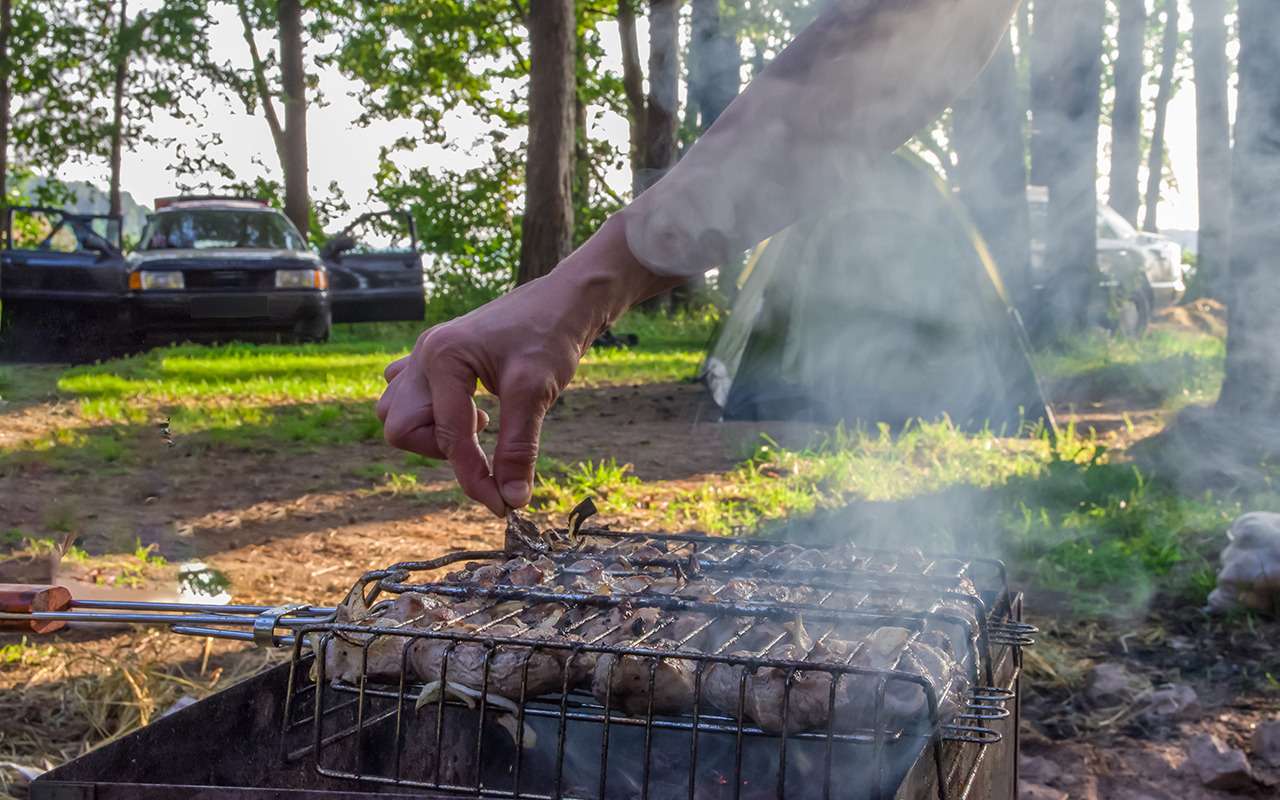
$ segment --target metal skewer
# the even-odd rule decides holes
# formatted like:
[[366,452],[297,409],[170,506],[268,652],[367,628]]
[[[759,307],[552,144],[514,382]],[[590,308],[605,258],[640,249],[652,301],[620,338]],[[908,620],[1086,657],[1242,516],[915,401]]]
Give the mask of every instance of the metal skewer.
[[75,600],[66,588],[58,586],[0,584],[0,629],[49,634],[71,623],[104,624],[133,624],[163,626],[176,633],[254,642],[260,646],[293,646],[295,638],[290,632],[294,629],[333,621],[336,609],[297,603],[274,606],[248,605],[219,605],[113,600]]

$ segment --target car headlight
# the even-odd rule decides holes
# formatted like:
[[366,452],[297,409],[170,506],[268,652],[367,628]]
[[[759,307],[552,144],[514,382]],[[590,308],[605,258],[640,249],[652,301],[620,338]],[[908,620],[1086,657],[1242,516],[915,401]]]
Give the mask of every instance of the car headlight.
[[276,270],[275,275],[275,289],[327,289],[327,274],[321,269],[312,269],[298,270],[291,269],[287,270]]
[[129,274],[129,287],[133,290],[181,290],[185,288],[184,274],[180,271],[164,271],[138,270]]

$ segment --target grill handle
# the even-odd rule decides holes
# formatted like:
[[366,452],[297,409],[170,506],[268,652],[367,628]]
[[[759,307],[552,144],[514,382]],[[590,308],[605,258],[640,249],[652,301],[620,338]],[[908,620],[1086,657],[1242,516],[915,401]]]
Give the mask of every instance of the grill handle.
[[[65,587],[49,585],[17,584],[0,584],[0,612],[16,614],[30,614],[34,612],[58,612],[70,610],[72,604],[72,595]],[[50,633],[65,627],[65,620],[30,619],[0,620],[0,631],[19,631],[40,634]]]

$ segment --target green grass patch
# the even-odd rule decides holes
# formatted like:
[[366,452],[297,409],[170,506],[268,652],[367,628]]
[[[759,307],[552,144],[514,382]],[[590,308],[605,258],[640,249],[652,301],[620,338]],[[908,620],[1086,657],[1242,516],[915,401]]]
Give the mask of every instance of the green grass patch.
[[1192,403],[1208,403],[1214,400],[1222,381],[1225,347],[1224,340],[1206,333],[1155,330],[1140,338],[1119,339],[1097,334],[1079,337],[1060,347],[1040,352],[1035,357],[1037,367],[1049,383],[1051,400],[1089,400],[1101,398],[1121,398],[1145,402],[1175,410]]
[[585,463],[542,472],[536,500],[539,510],[561,516],[585,495],[594,495],[604,516],[644,516],[672,529],[696,529],[719,533],[760,533],[806,537],[854,537],[871,545],[961,552],[1007,559],[1017,580],[1046,602],[1083,616],[1131,618],[1144,612],[1162,596],[1182,604],[1202,605],[1213,584],[1213,564],[1231,519],[1248,509],[1280,509],[1280,496],[1228,497],[1186,497],[1127,463],[1117,462],[1093,439],[1079,439],[1069,430],[1053,445],[1045,437],[1019,440],[964,433],[945,421],[915,424],[896,436],[886,430],[838,432],[806,448],[787,449],[767,440],[735,470],[690,490],[641,483],[617,462]]
[[[333,342],[321,345],[259,345],[236,343],[216,346],[174,345],[125,358],[58,371],[45,368],[5,367],[0,373],[0,392],[21,389],[22,396],[37,396],[42,391],[77,401],[81,425],[71,425],[20,445],[0,457],[3,462],[37,461],[58,469],[76,470],[101,465],[127,466],[135,460],[139,446],[167,420],[172,437],[197,450],[222,447],[250,450],[284,447],[313,448],[379,440],[382,432],[372,406],[385,387],[381,372],[389,362],[408,353],[423,326],[410,322],[336,327]],[[669,317],[634,314],[622,319],[616,330],[638,335],[640,344],[632,348],[591,350],[583,359],[576,384],[592,386],[685,380],[694,375],[717,317],[712,312]],[[428,459],[406,462],[412,469],[437,465]]]

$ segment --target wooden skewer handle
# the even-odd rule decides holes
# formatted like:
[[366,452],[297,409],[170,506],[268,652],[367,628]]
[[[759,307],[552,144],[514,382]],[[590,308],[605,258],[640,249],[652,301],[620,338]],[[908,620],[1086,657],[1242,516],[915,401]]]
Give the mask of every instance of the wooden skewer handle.
[[[48,585],[14,584],[0,584],[0,612],[23,614],[42,611],[68,611],[72,604],[71,594],[65,587]],[[59,620],[0,620],[0,631],[17,631],[41,634],[50,633],[65,627],[66,622]]]

